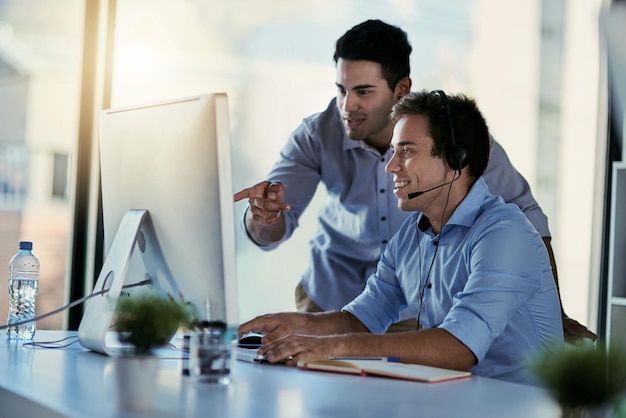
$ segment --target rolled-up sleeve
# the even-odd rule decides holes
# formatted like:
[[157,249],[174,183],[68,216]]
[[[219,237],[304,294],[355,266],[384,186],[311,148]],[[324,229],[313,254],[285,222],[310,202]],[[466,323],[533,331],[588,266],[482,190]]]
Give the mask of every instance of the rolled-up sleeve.
[[406,299],[397,277],[397,260],[394,256],[398,254],[398,246],[407,245],[400,239],[402,234],[397,234],[389,243],[378,264],[376,273],[369,277],[364,291],[341,310],[349,312],[359,319],[372,333],[384,333],[391,324],[397,322],[400,318],[400,311],[406,307]]

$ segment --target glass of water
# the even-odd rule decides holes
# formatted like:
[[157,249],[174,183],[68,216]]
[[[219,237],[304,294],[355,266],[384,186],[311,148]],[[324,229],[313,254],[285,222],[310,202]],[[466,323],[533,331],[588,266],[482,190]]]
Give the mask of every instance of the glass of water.
[[231,374],[232,345],[230,341],[225,341],[225,330],[209,328],[196,332],[191,335],[189,345],[189,373],[191,377],[199,381],[227,385],[232,381]]

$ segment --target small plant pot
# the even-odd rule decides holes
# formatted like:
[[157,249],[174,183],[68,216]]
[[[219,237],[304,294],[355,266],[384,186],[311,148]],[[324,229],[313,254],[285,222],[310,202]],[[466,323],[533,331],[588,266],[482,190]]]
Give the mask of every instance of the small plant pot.
[[142,412],[154,410],[157,375],[159,363],[159,358],[154,356],[147,355],[141,356],[133,356],[129,355],[120,357],[115,359],[116,385],[119,405],[122,409]]

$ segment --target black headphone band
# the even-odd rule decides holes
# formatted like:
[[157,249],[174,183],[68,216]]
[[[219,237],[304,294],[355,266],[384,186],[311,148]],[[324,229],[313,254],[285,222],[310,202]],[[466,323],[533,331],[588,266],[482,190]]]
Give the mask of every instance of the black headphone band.
[[449,128],[449,136],[450,138],[446,155],[447,160],[450,167],[460,172],[468,163],[468,151],[466,147],[462,145],[458,145],[456,141],[451,109],[448,98],[443,90],[434,90],[430,93],[437,93],[441,98],[445,107]]

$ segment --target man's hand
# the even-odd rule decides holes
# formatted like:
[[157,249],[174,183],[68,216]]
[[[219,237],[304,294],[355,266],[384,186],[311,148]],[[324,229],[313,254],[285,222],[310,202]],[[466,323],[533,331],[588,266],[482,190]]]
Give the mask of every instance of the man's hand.
[[281,182],[272,183],[265,181],[253,186],[242,190],[234,194],[234,202],[237,202],[248,197],[250,206],[250,210],[253,220],[258,223],[268,226],[276,224],[281,216],[282,211],[287,211],[291,210],[290,205],[284,203],[285,189]]
[[352,332],[366,332],[367,330],[361,322],[350,314],[337,311],[318,313],[301,313],[291,312],[262,315],[240,325],[238,332],[240,337],[248,332],[258,332],[264,334],[262,340],[263,346],[257,352],[261,354],[267,354],[270,362],[286,361],[290,365],[294,365],[300,360],[315,358],[323,358],[332,355],[330,350],[336,349],[337,335]]
[[324,358],[331,357],[333,349],[337,343],[334,337],[320,334],[327,334],[319,326],[319,315],[311,313],[281,313],[262,315],[240,325],[238,332],[240,337],[249,332],[259,332],[264,334],[262,340],[263,346],[256,352],[267,356],[268,361],[272,363],[284,361],[288,365],[295,366],[300,360]]
[[257,352],[266,356],[271,363],[285,361],[287,365],[296,365],[299,360],[311,358],[321,358],[326,355],[324,347],[330,348],[330,344],[323,346],[318,341],[325,340],[321,337],[296,335],[299,329],[306,330],[312,320],[312,314],[304,313],[277,313],[273,314],[262,315],[240,325],[238,332],[240,337],[249,332],[258,332],[264,334],[262,341],[263,345]]
[[289,312],[287,313],[278,313],[262,315],[255,318],[240,325],[238,331],[240,337],[244,334],[251,332],[259,332],[264,334],[262,341],[265,344],[283,337],[306,330],[309,326],[312,314],[304,313]]
[[265,246],[272,245],[283,239],[287,231],[287,225],[285,217],[281,216],[282,212],[291,210],[291,206],[283,202],[285,194],[285,189],[281,182],[273,183],[265,181],[253,186],[242,190],[234,194],[234,203],[245,198],[249,198],[249,209],[245,216],[245,226],[249,236],[257,245]]
[[583,344],[585,339],[589,339],[595,343],[597,336],[583,325],[577,321],[568,317],[567,315],[563,315],[562,319],[563,321],[563,325],[565,341],[571,344],[579,346]]
[[288,335],[288,336],[280,338],[265,345],[259,349],[259,353],[267,356],[268,361],[272,363],[284,361],[287,365],[294,366],[300,361],[311,359],[318,359],[327,358],[332,355],[332,348],[337,345],[336,338],[336,336],[319,336],[297,335]]

